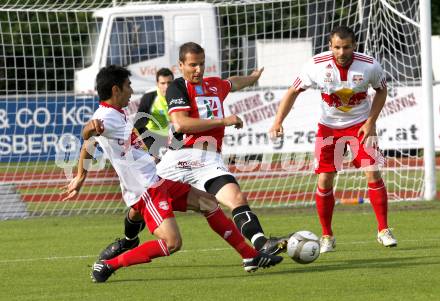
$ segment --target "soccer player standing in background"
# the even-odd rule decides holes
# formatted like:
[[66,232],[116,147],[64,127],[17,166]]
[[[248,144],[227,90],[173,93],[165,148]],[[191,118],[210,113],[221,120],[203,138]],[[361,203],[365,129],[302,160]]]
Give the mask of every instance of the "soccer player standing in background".
[[135,127],[141,135],[148,131],[143,140],[151,155],[157,158],[161,156],[160,151],[162,148],[167,146],[169,123],[168,108],[165,96],[167,89],[172,82],[174,78],[172,71],[167,68],[160,68],[156,74],[156,83],[157,89],[142,96],[138,110],[140,116],[136,120]]
[[[301,75],[294,80],[293,84],[288,90],[283,97],[270,133],[273,138],[283,135],[283,121],[291,109],[298,95],[303,91],[311,87],[319,88],[322,98],[321,109],[322,113],[320,118],[315,146],[315,171],[318,175],[318,187],[315,195],[317,211],[322,228],[321,247],[321,253],[334,251],[336,244],[331,225],[335,201],[333,193],[333,185],[336,172],[341,169],[342,157],[346,146],[349,145],[353,156],[353,163],[356,168],[365,168],[365,172],[368,183],[368,192],[371,204],[375,213],[378,225],[377,241],[387,247],[397,246],[397,241],[388,227],[387,216],[387,191],[378,168],[384,160],[376,145],[376,121],[384,105],[387,95],[386,79],[380,64],[371,57],[354,51],[356,46],[355,33],[347,27],[342,26],[336,28],[330,33],[329,42],[330,50],[314,56],[310,62],[305,66]],[[370,85],[376,92],[371,104],[367,97],[367,91]]]

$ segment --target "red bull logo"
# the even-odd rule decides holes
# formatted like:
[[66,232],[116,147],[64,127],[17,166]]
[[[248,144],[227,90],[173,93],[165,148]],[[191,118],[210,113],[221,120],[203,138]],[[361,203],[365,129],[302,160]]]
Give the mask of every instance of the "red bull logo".
[[355,93],[352,89],[348,88],[343,88],[338,90],[331,94],[321,93],[323,101],[325,101],[329,106],[334,107],[341,111],[346,112],[351,111],[352,107],[357,105],[367,98],[367,93],[365,92]]

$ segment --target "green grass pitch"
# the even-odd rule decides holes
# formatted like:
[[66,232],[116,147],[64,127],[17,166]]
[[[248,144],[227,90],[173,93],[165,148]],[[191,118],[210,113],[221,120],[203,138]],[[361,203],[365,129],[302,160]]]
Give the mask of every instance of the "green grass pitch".
[[[93,284],[89,276],[91,266],[100,250],[117,236],[122,234],[122,215],[106,215],[38,218],[0,222],[1,241],[0,256],[0,300],[200,300],[409,300],[439,300],[440,293],[440,201],[433,202],[401,203],[390,205],[390,222],[399,241],[399,247],[392,249],[383,248],[375,240],[375,220],[369,205],[337,206],[334,218],[334,228],[337,239],[337,252],[322,255],[316,262],[309,265],[296,264],[285,255],[285,260],[278,266],[251,274],[244,272],[238,255],[210,230],[205,220],[197,214],[181,214],[177,216],[184,242],[183,250],[169,257],[155,260],[149,264],[139,265],[119,270],[104,284]],[[258,211],[267,234],[279,235],[293,231],[307,229],[319,234],[320,228],[314,209],[273,209]],[[152,238],[145,230],[141,236],[143,240]]]

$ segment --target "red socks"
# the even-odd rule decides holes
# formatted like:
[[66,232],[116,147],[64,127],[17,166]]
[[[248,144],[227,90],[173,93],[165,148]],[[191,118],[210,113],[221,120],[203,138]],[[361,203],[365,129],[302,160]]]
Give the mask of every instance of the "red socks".
[[315,195],[316,201],[316,206],[319,218],[322,228],[322,235],[328,235],[332,236],[333,234],[331,226],[332,218],[335,202],[333,192],[333,188],[327,189],[322,189],[318,187]]
[[378,224],[378,230],[380,231],[384,229],[388,228],[387,219],[387,206],[388,202],[387,193],[384,183],[381,178],[378,182],[368,183],[368,193],[370,200],[372,206],[375,213]]
[[111,266],[115,270],[121,267],[125,267],[137,264],[146,263],[150,262],[154,258],[165,256],[169,256],[169,252],[166,244],[164,240],[155,240],[146,242],[137,247],[109,260],[104,261]]
[[[388,205],[387,192],[383,181],[381,178],[378,182],[368,183],[368,192],[371,204],[375,213],[378,224],[378,231],[388,228],[387,219],[387,203]],[[316,194],[316,205],[322,229],[322,235],[333,235],[331,224],[335,201],[332,188],[326,190],[318,187]]]
[[224,212],[223,212],[220,207],[211,212],[205,215],[209,225],[214,231],[231,245],[244,259],[256,257],[258,253],[255,249],[250,246],[245,242],[244,238],[231,220],[225,216]]

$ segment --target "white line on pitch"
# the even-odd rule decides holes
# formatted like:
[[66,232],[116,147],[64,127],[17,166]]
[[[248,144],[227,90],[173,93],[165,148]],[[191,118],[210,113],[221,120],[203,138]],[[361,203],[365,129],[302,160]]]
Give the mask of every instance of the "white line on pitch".
[[[51,257],[31,258],[14,259],[6,260],[0,260],[0,264],[5,263],[30,262],[35,261],[41,261],[45,260],[49,261],[56,260],[82,259],[91,258],[96,258],[98,255],[78,255],[76,256],[55,256]],[[209,249],[200,249],[182,250],[178,252],[180,253],[203,252],[211,252],[231,250],[231,248],[211,248]],[[338,245],[342,245],[365,244],[369,244],[374,242],[374,240],[369,241],[364,241],[342,242],[338,242]],[[433,238],[434,239],[411,240],[400,240],[400,242],[418,242],[439,241],[439,239]]]

